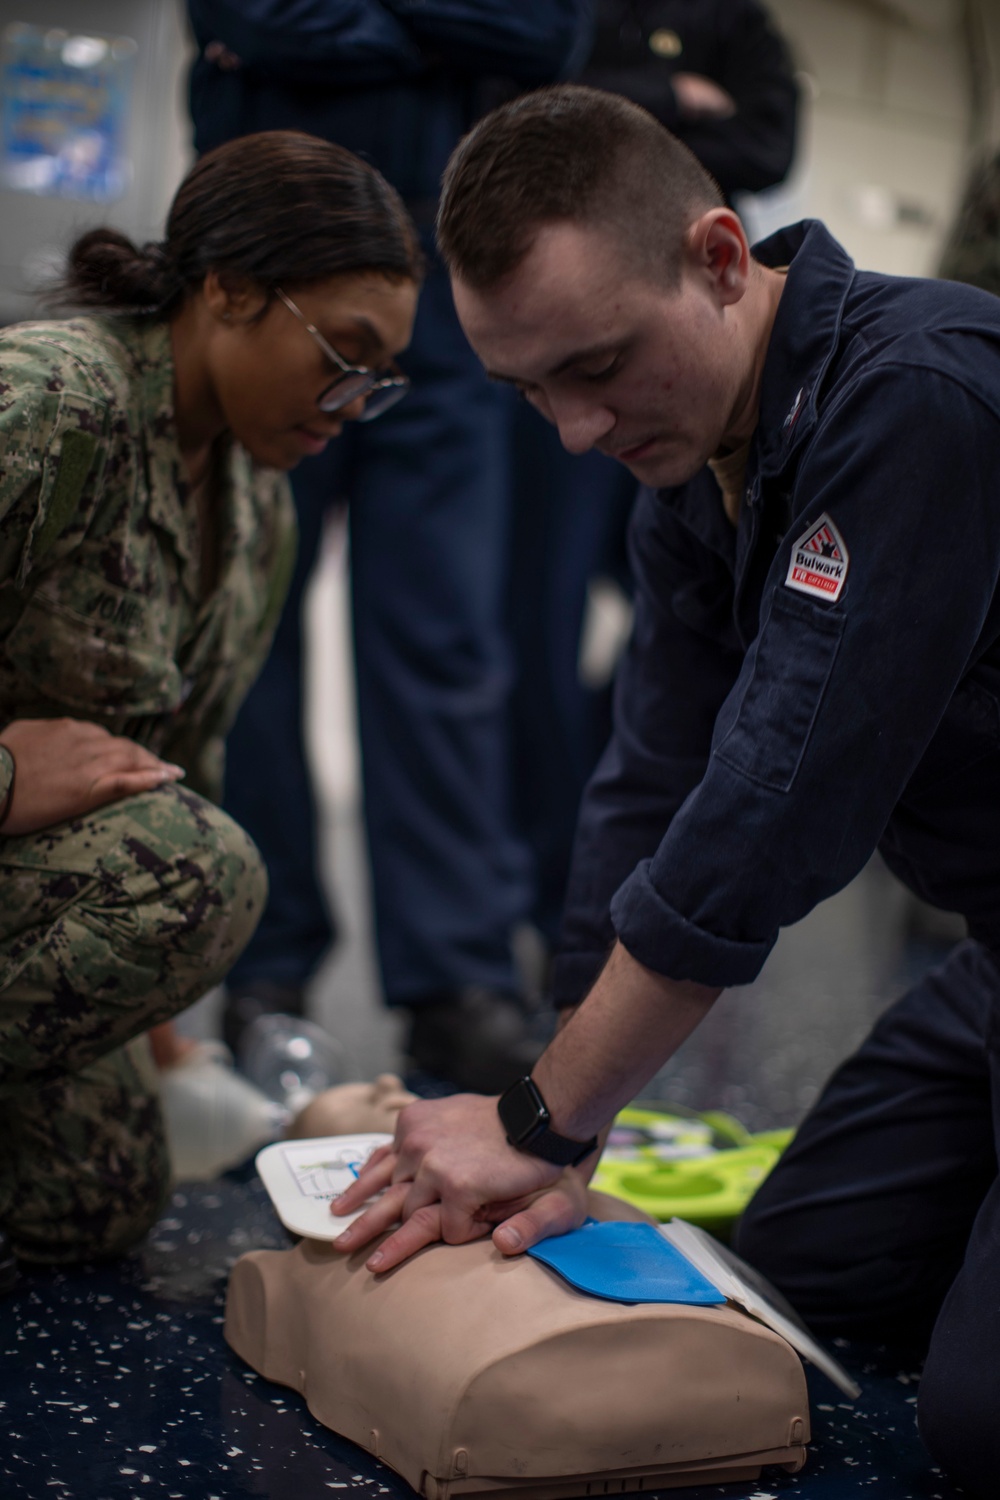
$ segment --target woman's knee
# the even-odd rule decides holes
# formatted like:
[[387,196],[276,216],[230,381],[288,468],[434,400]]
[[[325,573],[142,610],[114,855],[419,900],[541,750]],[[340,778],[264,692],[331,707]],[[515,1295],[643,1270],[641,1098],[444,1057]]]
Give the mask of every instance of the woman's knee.
[[[130,909],[131,942],[139,963],[157,973],[156,985],[173,994],[190,986],[192,999],[223,978],[251,938],[267,900],[267,880],[262,858],[249,836],[220,808],[182,788],[171,786],[121,805],[129,820],[120,842],[103,860],[118,884],[111,905],[125,903]],[[92,917],[99,922],[107,911],[101,896],[96,897]]]
[[262,860],[251,840],[223,810],[184,790],[164,788],[154,793],[127,799],[61,832],[50,851],[36,842],[20,850],[19,924],[0,945],[0,1096],[13,1095],[83,1069],[142,1032],[185,1009],[225,976],[251,937],[266,900],[267,883]]

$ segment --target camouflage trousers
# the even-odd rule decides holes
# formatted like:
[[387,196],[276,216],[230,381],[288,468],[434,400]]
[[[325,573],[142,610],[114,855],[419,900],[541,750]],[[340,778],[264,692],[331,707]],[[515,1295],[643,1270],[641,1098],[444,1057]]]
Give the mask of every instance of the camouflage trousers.
[[184,1009],[224,976],[253,933],[266,899],[266,880],[260,856],[248,836],[222,811],[182,787],[166,786],[36,834],[0,839],[0,1223],[20,1258],[58,1264],[119,1253],[141,1238],[158,1216],[169,1186],[169,1171],[155,1075],[145,1031]]

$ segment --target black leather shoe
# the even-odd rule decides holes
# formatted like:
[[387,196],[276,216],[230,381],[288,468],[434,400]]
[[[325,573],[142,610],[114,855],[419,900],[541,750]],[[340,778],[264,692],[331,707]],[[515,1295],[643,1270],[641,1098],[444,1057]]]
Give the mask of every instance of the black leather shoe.
[[6,1234],[0,1231],[0,1295],[5,1294],[13,1290],[18,1282],[19,1276],[17,1263]]
[[222,1019],[223,1039],[234,1057],[238,1057],[241,1038],[247,1027],[262,1015],[279,1013],[302,1017],[305,1013],[305,1000],[303,987],[260,980],[227,987]]
[[407,1050],[414,1067],[450,1082],[462,1090],[491,1094],[498,1093],[531,1070],[546,1045],[538,1017],[532,1017],[516,997],[476,985],[445,996],[434,996],[411,1008],[412,1017]]

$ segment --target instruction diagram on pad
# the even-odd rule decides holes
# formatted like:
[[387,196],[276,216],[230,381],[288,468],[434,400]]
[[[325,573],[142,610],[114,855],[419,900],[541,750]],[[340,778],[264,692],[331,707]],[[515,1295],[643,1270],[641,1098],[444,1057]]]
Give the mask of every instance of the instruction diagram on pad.
[[312,1238],[334,1240],[362,1211],[341,1217],[330,1215],[330,1204],[356,1180],[362,1168],[374,1151],[393,1139],[389,1134],[370,1133],[361,1135],[328,1137],[276,1143],[263,1149],[256,1158],[257,1169],[285,1227],[295,1233]]
[[369,1148],[363,1155],[351,1147],[335,1149],[305,1149],[299,1145],[286,1145],[283,1149],[284,1159],[301,1193],[307,1198],[321,1198],[329,1201],[338,1196],[357,1178],[362,1167],[374,1148]]

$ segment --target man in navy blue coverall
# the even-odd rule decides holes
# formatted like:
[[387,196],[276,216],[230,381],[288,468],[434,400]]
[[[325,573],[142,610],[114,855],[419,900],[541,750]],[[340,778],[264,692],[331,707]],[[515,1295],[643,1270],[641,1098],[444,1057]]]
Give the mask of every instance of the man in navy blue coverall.
[[[534,880],[532,918],[551,943],[556,940],[565,897],[574,830],[583,789],[609,736],[609,693],[580,683],[578,661],[588,585],[598,575],[628,580],[624,538],[638,486],[627,470],[596,450],[574,456],[561,447],[557,433],[525,404],[514,410],[511,615],[517,670],[513,700],[515,813],[531,849]],[[792,57],[765,4],[750,0],[596,0],[594,43],[579,82],[620,94],[647,109],[685,143],[715,179],[727,199],[776,186],[789,172],[795,148],[798,94]]]
[[370,853],[377,948],[386,1000],[412,1010],[408,1049],[415,1062],[466,1087],[495,1089],[529,1065],[539,1050],[518,1000],[510,930],[529,913],[528,857],[511,824],[508,755],[511,660],[504,622],[509,505],[506,463],[509,401],[485,379],[455,317],[447,274],[433,250],[432,228],[441,174],[453,147],[492,98],[558,77],[588,45],[589,0],[188,0],[198,51],[189,93],[197,148],[202,152],[242,134],[273,128],[299,129],[337,142],[370,160],[401,193],[421,233],[430,262],[410,346],[401,362],[413,384],[405,400],[371,426],[361,426],[300,465],[292,479],[301,532],[298,564],[270,658],[227,743],[226,807],[258,842],[271,874],[271,895],[257,933],[227,981],[226,1039],[235,1046],[246,1023],[262,1010],[301,1010],[303,989],[330,941],[332,927],[316,868],[316,815],[302,734],[302,601],[330,506],[349,500],[353,628],[365,814]]
[[614,736],[585,796],[556,985],[566,1021],[526,1082],[495,1101],[471,1096],[415,1104],[339,1205],[346,1212],[382,1186],[386,1195],[336,1241],[353,1251],[398,1218],[404,1220],[367,1262],[383,1271],[431,1241],[492,1236],[506,1254],[580,1222],[598,1135],[693,1030],[723,987],[754,979],[784,926],[848,883],[877,848],[912,890],[966,917],[971,938],[889,1012],[835,1077],[746,1216],[739,1248],[821,1327],[929,1343],[917,1414],[931,1454],[975,1494],[992,1497],[1000,1461],[1000,1191],[996,1164],[1000,916],[1000,302],[969,287],[862,273],[819,223],[796,225],[749,251],[741,225],[690,155],[641,110],[592,91],[566,87],[543,91],[493,113],[460,146],[446,176],[439,231],[463,324],[483,362],[553,420],[571,451],[595,446],[624,462],[645,485],[631,531],[638,600],[635,631],[618,685]]

